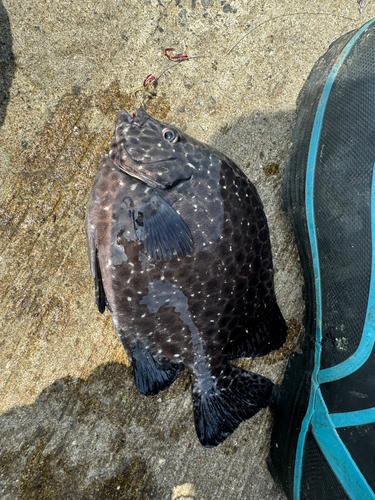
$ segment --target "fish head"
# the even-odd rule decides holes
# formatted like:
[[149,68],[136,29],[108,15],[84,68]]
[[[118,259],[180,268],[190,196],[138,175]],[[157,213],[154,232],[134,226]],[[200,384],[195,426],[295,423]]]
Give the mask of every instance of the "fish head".
[[119,168],[131,176],[142,181],[151,187],[165,189],[171,189],[180,182],[190,179],[195,170],[204,168],[204,152],[207,147],[183,133],[173,126],[159,121],[153,118],[140,108],[132,116],[124,110],[120,112],[117,121],[109,155],[112,162]]

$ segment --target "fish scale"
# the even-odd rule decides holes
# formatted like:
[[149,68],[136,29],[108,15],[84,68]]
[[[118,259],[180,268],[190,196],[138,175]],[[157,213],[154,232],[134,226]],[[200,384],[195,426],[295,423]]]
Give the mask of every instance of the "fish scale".
[[233,432],[243,420],[249,418],[268,404],[273,384],[268,379],[233,366],[230,360],[244,356],[264,355],[281,346],[286,339],[286,325],[277,304],[274,290],[272,259],[267,223],[261,201],[253,185],[239,168],[226,156],[179,131],[174,127],[151,118],[144,110],[138,109],[134,118],[123,110],[119,115],[109,154],[102,159],[87,205],[86,221],[91,267],[95,279],[96,300],[101,313],[106,307],[110,310],[115,329],[134,367],[136,385],[141,394],[152,395],[168,387],[186,367],[191,372],[195,423],[199,440],[206,448],[217,445]]

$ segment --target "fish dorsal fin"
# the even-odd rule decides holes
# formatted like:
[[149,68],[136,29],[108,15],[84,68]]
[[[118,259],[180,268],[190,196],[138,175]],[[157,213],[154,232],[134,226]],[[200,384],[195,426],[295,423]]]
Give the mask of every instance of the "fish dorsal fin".
[[182,257],[189,255],[193,247],[192,237],[189,228],[177,212],[159,195],[151,191],[151,195],[148,201],[136,207],[132,213],[136,235],[138,240],[142,242],[146,253],[150,256],[152,260],[166,260],[172,258],[173,256]]

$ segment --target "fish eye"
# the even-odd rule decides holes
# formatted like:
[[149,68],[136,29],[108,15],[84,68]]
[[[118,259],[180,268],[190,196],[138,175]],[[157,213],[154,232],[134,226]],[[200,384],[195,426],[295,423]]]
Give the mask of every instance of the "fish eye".
[[171,143],[175,143],[178,141],[179,137],[177,133],[171,129],[167,128],[165,128],[162,133],[165,140]]

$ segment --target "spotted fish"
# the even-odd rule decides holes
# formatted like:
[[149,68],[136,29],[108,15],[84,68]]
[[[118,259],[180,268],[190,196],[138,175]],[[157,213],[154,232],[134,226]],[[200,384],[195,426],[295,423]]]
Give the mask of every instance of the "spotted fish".
[[186,367],[191,373],[195,423],[198,438],[205,447],[212,447],[224,441],[238,426],[268,404],[273,385],[270,380],[232,365],[230,361],[239,357],[264,355],[284,344],[286,336],[286,325],[276,301],[273,283],[273,268],[267,222],[257,190],[239,168],[223,154],[183,133],[173,126],[153,119],[141,108],[133,116],[122,110],[118,116],[109,154],[103,157],[87,204],[86,223],[90,261],[95,283],[96,303],[101,314],[107,307],[111,313],[114,327],[133,365],[137,389],[144,395],[153,395],[168,387]]

